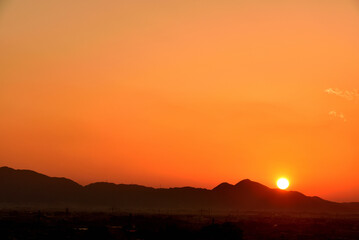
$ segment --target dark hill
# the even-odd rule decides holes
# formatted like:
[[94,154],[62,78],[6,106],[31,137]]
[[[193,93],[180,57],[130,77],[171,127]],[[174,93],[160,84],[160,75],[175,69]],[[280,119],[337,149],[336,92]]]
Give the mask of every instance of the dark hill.
[[337,203],[324,200],[318,197],[309,197],[299,192],[274,189],[269,188],[259,183],[246,179],[241,181],[234,185],[227,183],[222,183],[211,190],[198,188],[186,187],[180,188],[158,189],[136,185],[117,184],[100,182],[82,186],[66,178],[55,178],[27,170],[16,170],[3,166],[0,170],[0,207],[13,206],[43,206],[57,208],[66,206],[87,208],[98,207],[145,210],[155,211],[159,209],[184,210],[199,210],[203,209],[217,211],[249,210],[258,211],[282,211],[331,212],[359,212],[359,203]]
[[76,200],[76,198],[82,190],[82,186],[71,180],[64,178],[51,177],[28,170],[16,170],[6,167],[2,167],[0,170],[0,202],[6,202],[16,204],[26,203],[30,204],[40,202],[45,202],[49,204],[65,202]]

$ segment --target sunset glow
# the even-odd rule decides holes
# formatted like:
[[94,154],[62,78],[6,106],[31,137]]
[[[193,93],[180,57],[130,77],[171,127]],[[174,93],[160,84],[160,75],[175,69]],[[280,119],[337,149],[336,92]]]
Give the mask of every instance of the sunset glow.
[[359,123],[359,3],[353,0],[295,0],[291,1],[245,0],[237,1],[215,0],[157,0],[59,1],[37,0],[7,0],[0,2],[0,165],[20,169],[30,169],[53,176],[70,178],[81,184],[102,181],[143,185],[153,187],[170,187],[191,186],[211,189],[223,182],[235,183],[247,178],[275,189],[275,180],[284,173],[291,179],[291,189],[310,195],[337,201],[359,201]]

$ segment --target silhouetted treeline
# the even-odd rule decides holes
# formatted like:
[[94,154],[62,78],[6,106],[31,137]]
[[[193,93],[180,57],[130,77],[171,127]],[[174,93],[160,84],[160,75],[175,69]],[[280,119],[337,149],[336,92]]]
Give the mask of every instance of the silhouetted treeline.
[[255,239],[318,240],[326,240],[333,239],[350,240],[359,239],[359,215],[293,215],[273,213],[250,213],[242,215],[212,216],[186,215],[162,215],[113,213],[89,212],[51,212],[35,211],[31,212],[17,211],[0,211],[0,240],[7,240],[19,239],[24,240],[36,239],[40,240],[44,239],[59,240],[67,239],[82,240],[112,240],[116,239],[127,240],[178,240],[182,239],[195,240],[228,240]]
[[175,216],[122,216],[117,216],[95,213],[86,213],[71,215],[58,213],[26,212],[20,212],[4,213],[0,213],[0,239],[4,240],[23,239],[52,239],[56,240],[65,239],[110,240],[114,239],[133,240],[137,239],[150,240],[166,240],[170,239],[177,240],[183,239],[194,240],[220,240],[224,239],[233,240],[242,240],[242,231],[239,227],[232,223],[226,223],[218,224],[210,223],[206,224],[200,223],[187,222]]

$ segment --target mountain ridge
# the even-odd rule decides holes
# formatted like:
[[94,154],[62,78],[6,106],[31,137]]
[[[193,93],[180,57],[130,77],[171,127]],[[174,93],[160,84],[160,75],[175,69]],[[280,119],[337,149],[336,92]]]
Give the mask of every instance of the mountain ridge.
[[0,206],[20,206],[24,205],[31,206],[44,205],[54,207],[66,206],[99,207],[97,206],[125,209],[175,209],[190,210],[207,209],[232,211],[237,210],[264,211],[284,211],[337,212],[359,212],[359,203],[338,203],[326,200],[316,196],[307,196],[299,192],[273,189],[257,182],[246,179],[240,181],[235,185],[224,182],[211,189],[188,187],[160,188],[149,187],[133,184],[118,184],[106,182],[96,182],[84,186],[66,178],[51,177],[29,170],[17,170],[7,167],[0,167]]

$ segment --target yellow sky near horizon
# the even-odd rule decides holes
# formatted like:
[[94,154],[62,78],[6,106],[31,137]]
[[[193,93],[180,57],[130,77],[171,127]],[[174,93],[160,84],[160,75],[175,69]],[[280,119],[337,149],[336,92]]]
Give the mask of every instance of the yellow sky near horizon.
[[246,177],[274,188],[277,177],[286,176],[291,180],[291,189],[339,201],[359,201],[358,156],[359,125],[358,97],[355,89],[359,89],[359,3],[353,0],[282,1],[246,0],[151,1],[139,0],[84,1],[8,0],[0,4],[0,165],[31,169],[53,176],[65,176],[84,184],[95,181],[109,181],[119,183],[134,183],[158,187],[182,186],[187,185],[210,188],[224,181],[235,183]]

